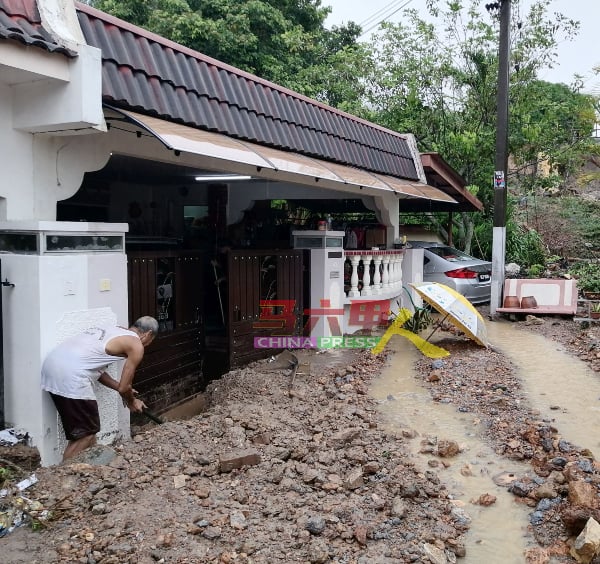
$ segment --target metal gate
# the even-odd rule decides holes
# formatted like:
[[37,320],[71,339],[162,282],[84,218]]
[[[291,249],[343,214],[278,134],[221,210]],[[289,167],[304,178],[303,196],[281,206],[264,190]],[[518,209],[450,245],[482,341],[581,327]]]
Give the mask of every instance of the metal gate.
[[227,273],[228,285],[226,310],[228,319],[228,335],[229,367],[236,367],[274,353],[273,349],[255,348],[255,337],[272,335],[274,330],[261,328],[259,304],[261,300],[293,300],[293,312],[295,319],[294,334],[299,335],[302,329],[303,295],[303,268],[302,251],[294,250],[236,250],[229,252]]
[[159,410],[174,404],[200,391],[204,384],[202,366],[204,352],[203,325],[203,275],[205,268],[204,253],[192,251],[132,251],[128,252],[129,318],[131,323],[143,315],[151,315],[159,321],[159,335],[147,349],[143,361],[136,373],[134,385],[149,408]]

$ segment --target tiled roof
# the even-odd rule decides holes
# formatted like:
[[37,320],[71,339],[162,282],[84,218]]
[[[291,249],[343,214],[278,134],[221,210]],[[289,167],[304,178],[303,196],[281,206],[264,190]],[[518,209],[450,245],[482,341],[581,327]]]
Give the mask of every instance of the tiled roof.
[[50,52],[60,53],[69,57],[78,56],[75,52],[55,42],[51,35],[42,25],[40,15],[35,0],[0,0],[0,40],[16,40],[26,45],[38,47]]
[[265,145],[411,180],[419,180],[409,143],[404,136],[330,107],[218,61],[82,4],[76,3],[79,20],[86,42],[102,50],[103,100],[112,105]]

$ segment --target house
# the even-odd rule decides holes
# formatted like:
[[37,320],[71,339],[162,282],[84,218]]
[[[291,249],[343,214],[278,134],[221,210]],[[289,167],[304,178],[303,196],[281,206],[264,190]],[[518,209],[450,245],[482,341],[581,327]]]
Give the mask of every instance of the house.
[[[46,465],[57,461],[64,440],[51,401],[39,391],[39,370],[46,353],[63,338],[92,324],[113,322],[124,325],[147,313],[158,318],[162,328],[136,376],[136,387],[150,406],[161,408],[181,401],[200,390],[210,369],[244,363],[264,353],[253,346],[253,337],[268,330],[260,326],[260,300],[277,298],[290,305],[297,332],[303,325],[303,310],[330,296],[316,294],[318,263],[335,256],[337,266],[328,273],[327,284],[336,284],[338,305],[347,309],[352,299],[387,300],[400,296],[407,263],[402,250],[392,248],[399,234],[398,215],[403,206],[433,210],[472,209],[473,203],[439,156],[426,157],[424,166],[412,136],[390,131],[229,66],[84,5],[66,0],[0,0],[0,142],[3,148],[0,202],[0,246],[1,254],[4,397],[0,405],[0,419],[29,432]],[[306,249],[292,248],[292,215],[269,204],[276,200],[299,203],[335,203],[373,211],[378,224],[367,228],[372,244],[383,248],[342,249],[321,256]],[[111,393],[100,391],[103,441],[128,434],[128,414]]]

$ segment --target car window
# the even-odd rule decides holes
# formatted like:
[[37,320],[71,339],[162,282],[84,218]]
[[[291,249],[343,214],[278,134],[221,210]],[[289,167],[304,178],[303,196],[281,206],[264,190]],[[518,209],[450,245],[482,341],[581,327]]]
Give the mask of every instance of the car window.
[[438,247],[433,247],[427,248],[430,252],[450,262],[470,261],[475,260],[473,257],[457,249],[447,246],[442,246]]

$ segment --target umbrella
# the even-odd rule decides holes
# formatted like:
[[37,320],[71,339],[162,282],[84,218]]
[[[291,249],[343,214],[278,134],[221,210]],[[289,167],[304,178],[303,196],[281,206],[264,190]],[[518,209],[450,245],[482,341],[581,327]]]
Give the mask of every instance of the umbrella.
[[472,304],[462,295],[453,289],[443,284],[432,282],[422,282],[410,284],[423,299],[440,313],[445,316],[443,320],[447,319],[460,329],[469,337],[482,346],[488,347],[485,323],[482,317]]

